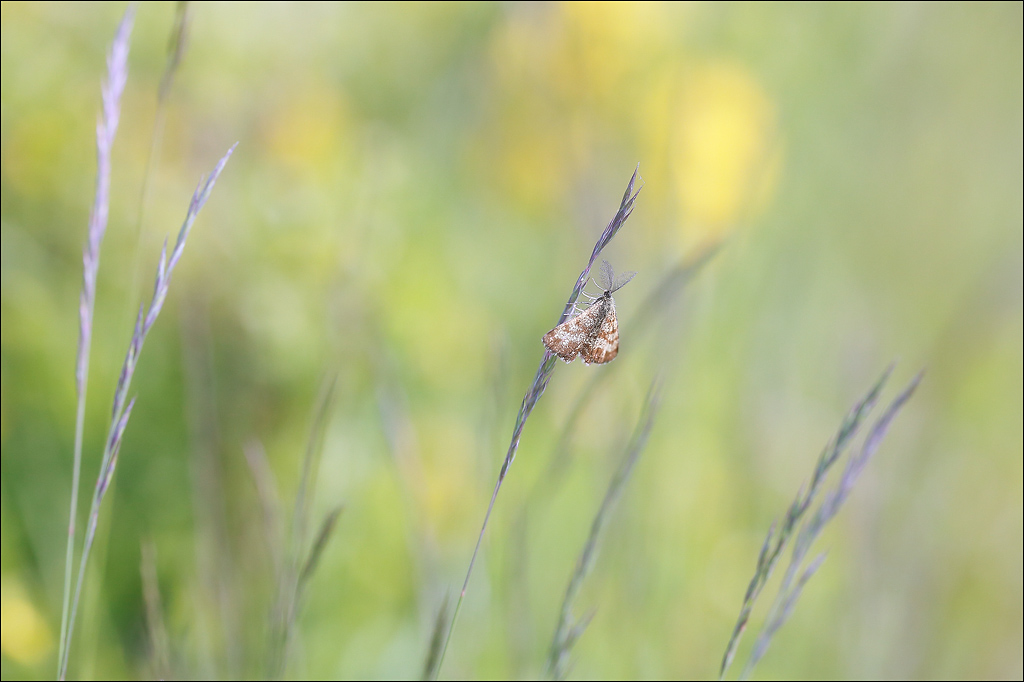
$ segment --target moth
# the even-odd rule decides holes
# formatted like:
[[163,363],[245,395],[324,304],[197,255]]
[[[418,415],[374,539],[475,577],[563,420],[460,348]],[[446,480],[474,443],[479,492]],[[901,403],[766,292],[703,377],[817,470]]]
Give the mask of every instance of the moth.
[[589,307],[556,327],[543,336],[543,342],[546,348],[566,363],[570,363],[579,355],[585,364],[604,364],[615,358],[618,352],[619,338],[616,314],[612,294],[621,288],[635,276],[635,272],[626,273],[616,278],[611,265],[606,260],[602,262],[597,284],[604,292],[596,297],[585,296],[591,299]]

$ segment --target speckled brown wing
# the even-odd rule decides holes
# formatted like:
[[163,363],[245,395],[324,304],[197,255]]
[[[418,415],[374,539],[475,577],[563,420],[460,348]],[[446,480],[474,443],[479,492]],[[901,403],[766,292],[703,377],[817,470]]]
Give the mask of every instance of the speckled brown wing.
[[580,349],[581,358],[585,364],[605,364],[615,358],[618,352],[619,338],[616,315],[613,300],[609,297],[600,327]]
[[590,341],[598,330],[604,317],[603,306],[595,304],[586,310],[556,327],[543,336],[544,346],[566,363],[572,362],[584,346],[589,346]]

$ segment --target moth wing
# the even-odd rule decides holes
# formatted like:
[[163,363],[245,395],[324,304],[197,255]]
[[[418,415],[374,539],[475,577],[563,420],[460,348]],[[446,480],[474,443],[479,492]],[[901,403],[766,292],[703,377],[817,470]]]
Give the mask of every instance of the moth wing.
[[585,344],[580,350],[581,358],[585,364],[604,364],[615,358],[618,352],[619,340],[617,321],[614,304],[609,301],[609,307],[596,334],[589,339],[589,343]]
[[602,260],[601,265],[600,272],[598,276],[598,284],[606,291],[612,289],[614,281],[614,272],[610,263],[606,260]]
[[620,275],[615,280],[609,290],[613,292],[619,290],[633,278],[637,274],[634,270],[630,272],[627,272]]
[[543,336],[543,341],[546,348],[565,362],[572,362],[581,350],[587,343],[599,321],[600,306],[594,305],[583,312],[557,326]]

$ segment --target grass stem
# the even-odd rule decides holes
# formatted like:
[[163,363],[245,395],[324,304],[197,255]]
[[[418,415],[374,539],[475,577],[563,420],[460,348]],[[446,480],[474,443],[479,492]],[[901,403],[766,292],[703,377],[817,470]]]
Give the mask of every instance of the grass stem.
[[[517,416],[510,444],[500,470],[467,571],[463,585],[456,603],[443,648],[437,662],[437,666],[430,678],[435,680],[440,671],[469,582],[496,499],[506,475],[516,455],[525,424],[537,402],[545,391],[557,358],[546,348],[533,382],[525,394]],[[639,164],[634,171],[621,201],[619,209],[597,240],[588,263],[580,275],[558,321],[559,325],[570,316],[580,295],[587,283],[590,271],[598,256],[616,234],[631,214],[641,187],[634,189],[639,178]]]

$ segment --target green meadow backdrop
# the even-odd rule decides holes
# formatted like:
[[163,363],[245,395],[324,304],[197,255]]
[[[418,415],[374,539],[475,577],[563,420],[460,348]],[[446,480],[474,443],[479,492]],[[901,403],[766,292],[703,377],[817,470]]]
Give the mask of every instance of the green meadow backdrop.
[[[524,396],[571,290],[638,163],[643,186],[631,217],[601,256],[636,278],[615,296],[622,346],[608,366],[559,365],[527,424],[495,507],[440,673],[441,679],[542,676],[568,581],[655,378],[662,388],[650,436],[610,516],[572,612],[590,622],[571,652],[570,678],[715,678],[769,525],[781,518],[847,411],[896,360],[880,409],[923,368],[925,377],[815,549],[828,555],[754,674],[766,678],[1019,678],[1022,667],[1022,4],[194,4],[178,36],[174,2],[138,6],[112,166],[110,217],[99,273],[83,453],[79,546],[104,444],[114,391],[140,300],[150,297],[161,244],[179,228],[196,184],[234,142],[239,144],[194,227],[140,361],[131,394],[138,397],[101,513],[70,656],[70,678],[258,677],[282,670],[269,663],[306,451],[313,440],[308,538],[334,509],[342,509],[299,599],[282,669],[285,677],[400,678],[422,674],[440,613],[450,618]],[[95,133],[106,54],[125,4],[4,3],[0,11],[2,184],[0,607],[3,679],[56,675],[76,415],[75,371],[83,251],[96,177]],[[729,676],[742,670],[779,580],[768,583]]]

